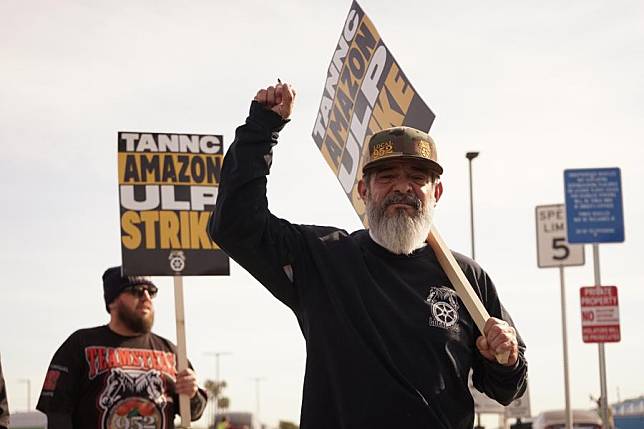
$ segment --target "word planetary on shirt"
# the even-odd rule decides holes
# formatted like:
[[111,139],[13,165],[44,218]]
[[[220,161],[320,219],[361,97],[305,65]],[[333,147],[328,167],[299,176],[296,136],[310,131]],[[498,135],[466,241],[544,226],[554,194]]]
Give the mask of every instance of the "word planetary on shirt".
[[144,371],[153,370],[157,370],[166,374],[175,380],[176,376],[176,360],[175,353],[156,350],[129,348],[118,348],[98,346],[85,347],[85,358],[89,367],[89,379],[93,379],[97,376],[102,374],[115,368],[140,370]]

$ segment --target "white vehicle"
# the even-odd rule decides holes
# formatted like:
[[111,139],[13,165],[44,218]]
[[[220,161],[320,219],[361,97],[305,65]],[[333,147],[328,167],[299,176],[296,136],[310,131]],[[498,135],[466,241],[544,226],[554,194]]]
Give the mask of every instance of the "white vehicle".
[[[533,429],[564,429],[566,420],[565,410],[554,410],[552,411],[545,411],[539,414],[534,420],[532,426]],[[572,410],[573,420],[573,429],[602,429],[602,422],[595,410]]]
[[10,429],[46,429],[47,425],[47,420],[46,415],[38,411],[31,411],[29,412],[22,412],[12,413],[10,416]]

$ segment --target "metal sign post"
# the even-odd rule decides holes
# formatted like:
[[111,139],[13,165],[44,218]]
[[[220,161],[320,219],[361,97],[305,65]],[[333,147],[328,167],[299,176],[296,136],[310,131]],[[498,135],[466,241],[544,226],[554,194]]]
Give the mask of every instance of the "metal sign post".
[[[602,286],[598,284],[594,286],[580,288],[583,342],[588,343],[598,343],[598,348],[600,359],[600,382],[602,394],[599,405],[603,408],[605,404],[607,411],[608,403],[604,404],[603,395],[607,391],[605,371],[605,364],[602,366],[602,358],[605,362],[604,351],[604,343],[609,342],[619,342],[621,338],[619,319],[618,294],[617,286]],[[595,271],[595,282],[600,283],[599,263],[597,263]],[[598,262],[598,245],[593,245],[594,254]]]
[[[619,168],[600,168],[596,169],[570,169],[564,171],[564,181],[567,225],[567,238],[570,243],[585,243],[593,245],[594,281],[596,288],[601,288],[601,281],[598,243],[624,242],[624,232],[623,207],[621,187],[621,173]],[[604,343],[600,342],[598,346],[600,381],[600,397],[599,406],[604,428],[611,427],[608,410],[605,353]]]
[[[604,343],[598,343],[598,352],[600,379],[600,402],[599,406],[601,411],[601,418],[606,428],[610,427],[608,418],[609,416],[608,411],[607,388],[605,356],[605,350]],[[593,243],[594,278],[595,286],[599,287],[601,284],[601,280],[599,256],[599,247],[597,243]]]
[[559,266],[560,277],[561,309],[562,331],[564,370],[565,401],[566,421],[566,429],[573,429],[573,422],[572,409],[570,403],[570,393],[568,348],[567,331],[566,305],[565,296],[564,271],[563,266]]
[[585,265],[583,245],[570,245],[566,240],[566,228],[565,207],[563,204],[536,206],[537,247],[538,265],[541,268],[559,267],[562,332],[564,375],[566,429],[573,429],[572,411],[570,403],[569,363],[568,352],[567,327],[564,273],[564,266],[574,266]]

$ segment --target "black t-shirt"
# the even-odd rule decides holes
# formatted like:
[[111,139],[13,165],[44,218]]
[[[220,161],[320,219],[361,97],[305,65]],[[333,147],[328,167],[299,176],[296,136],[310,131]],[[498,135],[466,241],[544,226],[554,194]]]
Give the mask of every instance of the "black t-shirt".
[[[524,355],[525,344],[519,339],[520,358],[514,367],[506,367],[484,359],[476,349],[477,328],[440,266],[429,245],[408,256],[393,254],[373,241],[366,229],[350,234],[337,228],[294,224],[270,214],[266,197],[266,179],[272,160],[272,148],[277,142],[277,133],[285,123],[279,116],[254,102],[247,123],[240,127],[223,163],[217,205],[210,223],[211,237],[232,257],[295,313],[306,342],[307,356],[301,416],[301,429],[346,428],[471,428],[473,423],[473,402],[468,386],[468,374],[472,368],[474,386],[505,405],[523,393],[526,385],[527,367]],[[471,259],[455,253],[455,258],[491,315],[512,322],[500,302],[490,277]]]
[[[55,354],[49,367],[37,407],[46,414],[64,414],[72,416],[73,428],[121,428],[162,429],[174,428],[174,416],[178,406],[178,396],[175,392],[176,368],[176,348],[171,342],[153,333],[131,337],[121,336],[105,325],[76,331],[61,346]],[[200,416],[205,406],[204,394],[200,391],[190,403],[194,420]]]

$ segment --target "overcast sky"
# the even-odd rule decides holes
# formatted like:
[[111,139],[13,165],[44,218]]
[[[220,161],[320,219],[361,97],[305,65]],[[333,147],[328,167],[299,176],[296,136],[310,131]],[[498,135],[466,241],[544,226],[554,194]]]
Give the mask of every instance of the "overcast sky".
[[[0,168],[3,284],[0,298],[1,356],[12,411],[27,408],[25,378],[32,380],[31,400],[34,405],[48,364],[56,348],[76,329],[106,323],[100,278],[104,268],[121,263],[116,153],[117,131],[130,130],[224,135],[226,149],[257,90],[280,79],[293,83],[299,95],[292,123],[282,132],[269,183],[269,203],[273,213],[297,223],[331,224],[355,231],[361,224],[311,137],[327,70],[351,1],[310,2],[287,0],[277,2],[155,1],[108,2],[0,0]],[[477,259],[493,278],[528,347],[532,412],[564,407],[559,281],[557,269],[537,269],[534,206],[563,202],[564,168],[621,167],[627,241],[600,246],[602,283],[619,287],[622,342],[606,346],[609,402],[643,395],[644,377],[641,367],[644,294],[640,269],[644,208],[642,200],[644,112],[644,4],[639,1],[545,1],[537,2],[362,1],[362,6],[411,82],[437,116],[431,131],[438,145],[445,191],[438,207],[436,223],[450,247],[468,255],[470,247],[466,151],[481,151],[474,163]],[[214,377],[214,359],[206,352],[233,352],[221,358],[221,376],[227,380],[232,409],[255,411],[255,377],[266,377],[260,384],[261,420],[275,425],[278,419],[298,421],[305,356],[304,343],[293,315],[235,263],[229,277],[187,278],[185,284],[188,352],[201,380]],[[572,406],[590,408],[589,395],[599,396],[597,347],[581,342],[579,287],[593,284],[592,254],[587,245],[585,266],[565,270]],[[175,340],[174,309],[171,279],[160,277],[155,332]]]

